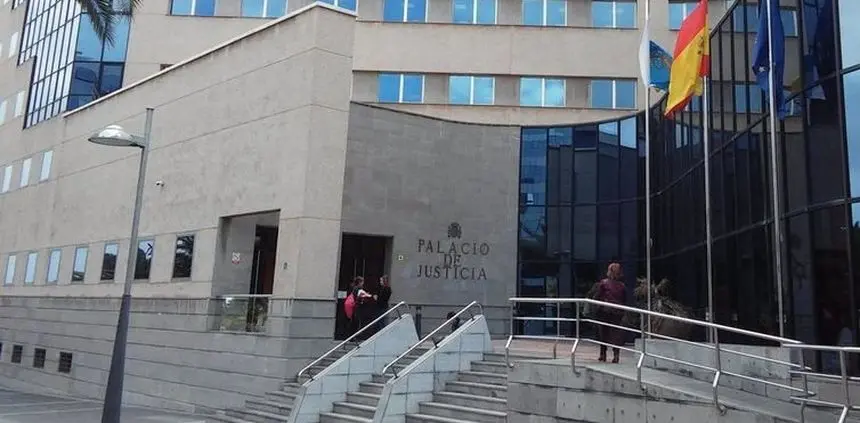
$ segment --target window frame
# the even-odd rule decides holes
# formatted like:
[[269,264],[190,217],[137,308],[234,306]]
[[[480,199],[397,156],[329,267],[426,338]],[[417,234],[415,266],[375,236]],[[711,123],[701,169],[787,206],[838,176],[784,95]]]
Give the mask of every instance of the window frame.
[[3,285],[8,286],[14,285],[17,268],[17,253],[9,253],[7,257],[4,268],[4,274]]
[[23,116],[26,111],[26,91],[22,90],[16,94],[15,107],[14,111],[13,118],[17,118]]
[[43,182],[50,179],[52,164],[53,166],[53,150],[49,150],[42,153],[42,162],[40,170],[40,175],[39,182]]
[[[24,285],[34,285],[37,272],[38,260],[39,253],[35,251],[30,251],[27,255],[27,259],[25,267],[24,281]],[[32,259],[32,267],[31,264],[31,257]]]
[[526,16],[525,11],[526,0],[521,0],[521,6],[522,24],[526,26],[560,27],[564,27],[568,26],[568,0],[563,0],[564,4],[563,23],[560,25],[547,25],[548,7],[548,2],[551,0],[540,0],[542,5],[542,22],[539,24],[531,24],[524,22]]
[[8,193],[11,189],[11,184],[14,171],[13,165],[8,165],[4,167],[3,174],[3,178],[2,185],[0,185],[0,193]]
[[[289,4],[288,0],[262,0],[262,15],[245,15],[243,6],[247,0],[242,0],[240,3],[240,17],[272,18],[277,18],[286,15]],[[270,16],[267,14],[269,2],[280,1],[284,3],[284,14],[277,16]],[[335,3],[337,3],[341,0],[331,0]],[[217,7],[217,0],[214,1]],[[195,5],[197,0],[194,0]],[[339,6],[335,4],[338,8]]]
[[[174,5],[176,0],[170,0],[170,16],[185,16],[208,17],[213,17],[217,16],[218,0],[213,0],[213,15],[197,15],[197,4],[199,0],[189,0],[191,3],[190,14],[178,14],[174,13]],[[240,15],[241,13],[241,3],[240,5]]]
[[[449,93],[448,98],[449,104],[458,105],[473,105],[490,106],[495,104],[495,77],[493,76],[458,75],[449,75],[448,84]],[[469,101],[466,103],[458,103],[451,101],[452,93],[451,91],[452,87],[451,83],[453,78],[468,78],[469,82]],[[476,78],[482,78],[489,79],[492,83],[491,97],[489,102],[483,102],[475,103],[475,82]]]
[[[86,270],[88,266],[89,254],[89,247],[85,245],[76,246],[73,257],[72,270],[70,277],[71,283],[84,283],[86,279]],[[82,250],[84,253],[83,270],[81,273],[81,279],[76,279],[75,277],[79,254]]]
[[[60,269],[62,262],[62,250],[58,248],[50,250],[47,263],[45,279],[46,285],[54,285],[58,284],[59,279],[60,275]],[[51,279],[52,271],[55,275],[53,280]],[[56,257],[56,264],[54,261],[54,257]]]
[[[151,275],[154,259],[155,249],[156,247],[155,238],[149,237],[151,238],[142,238],[138,239],[138,244],[135,250],[135,259],[136,257],[134,273],[132,277],[134,281],[147,281],[151,280]],[[149,265],[145,277],[138,277],[138,272],[140,272],[140,268],[137,264],[137,257],[140,252],[140,248],[141,244],[146,242],[151,242],[152,249],[151,256],[149,260]],[[146,258],[145,251],[144,253],[144,259]]]
[[[117,263],[119,259],[119,243],[114,241],[115,242],[106,242],[102,250],[103,254],[101,267],[100,272],[100,282],[116,282],[116,277]],[[113,278],[105,278],[105,261],[107,254],[107,249],[111,246],[115,247],[114,262],[112,272]]]
[[[194,246],[196,239],[196,233],[184,233],[177,235],[174,244],[174,250],[173,263],[171,277],[174,280],[189,280],[193,277],[194,255],[195,251]],[[188,270],[188,275],[177,276],[177,261],[180,238],[191,237],[191,256],[190,267]]]
[[[377,102],[384,104],[424,104],[426,84],[426,79],[424,74],[412,73],[398,73],[380,72],[377,76],[377,84],[379,80],[379,76],[384,75],[396,75],[398,78],[398,97],[396,101],[382,101],[379,97],[380,87],[377,85]],[[405,81],[407,76],[417,76],[421,78],[421,97],[419,101],[404,101],[404,95]]]
[[[519,102],[519,107],[531,107],[554,108],[562,108],[567,107],[566,101],[567,99],[567,87],[565,78],[530,77],[520,77],[519,84],[519,93],[520,97]],[[541,80],[541,86],[540,90],[541,94],[541,100],[540,105],[524,105],[522,102],[522,86],[523,80]],[[562,97],[563,101],[561,105],[548,105],[546,101],[547,83],[548,80],[557,81],[561,81],[564,95]]]
[[671,10],[669,10],[668,17],[668,24],[670,31],[680,31],[680,26],[683,22],[683,20],[687,18],[692,11],[697,5],[697,2],[685,1],[669,1],[667,6],[671,9],[672,5],[681,5],[683,17],[677,28],[672,26],[671,17]]
[[6,99],[3,99],[0,103],[0,125],[1,125],[5,124],[6,120],[6,116],[8,107],[8,103]]
[[[427,23],[428,21],[430,0],[424,0],[424,16],[423,20],[419,21],[409,21],[409,2],[415,0],[383,0],[383,21],[386,22],[418,23]],[[386,20],[384,15],[385,5],[386,1],[402,1],[403,10],[403,15],[400,20]],[[356,9],[359,7],[357,5]]]
[[[591,13],[592,11],[591,21],[592,27],[597,28],[627,29],[637,29],[638,25],[635,18],[638,16],[638,4],[636,1],[614,0],[591,0],[592,6]],[[611,26],[596,26],[594,20],[595,17],[594,12],[594,3],[612,3],[612,21]],[[634,21],[633,26],[618,26],[618,16],[617,7],[618,3],[624,3],[633,5],[634,9]]]
[[[633,82],[634,91],[633,89],[633,107],[618,107],[618,92],[617,85],[619,81],[629,82],[625,79],[600,79],[592,79],[589,85],[589,97],[590,101],[589,107],[594,109],[615,110],[629,110],[636,109],[638,105],[638,94],[635,81],[630,80],[628,81]],[[595,100],[593,84],[598,81],[606,81],[611,82],[612,91],[611,92],[611,108],[609,109],[594,106],[594,98]]]
[[20,35],[18,31],[16,31],[10,36],[10,40],[8,48],[7,58],[13,58],[17,54],[18,46],[20,42]]
[[478,22],[478,5],[481,0],[464,0],[472,3],[472,19],[468,22],[458,22],[454,20],[454,11],[456,3],[454,2],[457,0],[451,0],[451,9],[452,15],[451,17],[452,23],[458,24],[471,25],[498,25],[498,18],[499,0],[492,0],[494,9],[493,22],[491,23]]
[[19,188],[24,188],[28,186],[31,178],[32,168],[32,159],[31,157],[22,161],[22,165],[20,173]]

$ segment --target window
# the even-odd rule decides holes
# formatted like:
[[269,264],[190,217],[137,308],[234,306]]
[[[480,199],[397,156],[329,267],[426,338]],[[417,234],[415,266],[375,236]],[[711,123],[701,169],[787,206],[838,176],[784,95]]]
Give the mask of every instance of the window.
[[14,285],[14,278],[16,269],[16,265],[17,257],[15,254],[10,254],[7,258],[5,272],[4,281],[4,285]]
[[103,42],[93,30],[89,15],[83,13],[78,30],[78,40],[75,52],[71,78],[66,106],[70,110],[79,107],[120,88],[124,74],[124,64],[127,54],[127,49],[130,23],[128,17],[123,17],[115,23],[114,44]]
[[44,368],[46,359],[46,350],[42,348],[35,348],[34,352],[33,363],[33,368]]
[[287,0],[242,0],[241,15],[247,17],[263,17],[270,18],[283,16],[285,13]]
[[139,241],[138,246],[135,271],[134,276],[135,280],[149,279],[154,249],[154,240],[149,240],[143,240]]
[[790,37],[799,37],[797,26],[797,11],[793,9],[781,9],[780,11],[781,19],[785,36]]
[[494,102],[494,77],[461,76],[449,76],[449,102],[452,104],[492,105]]
[[635,28],[637,19],[636,10],[636,3],[627,1],[609,0],[592,0],[592,26],[596,27],[615,28]]
[[0,192],[5,193],[9,191],[11,187],[11,183],[13,171],[13,167],[10,165],[4,168],[4,174],[2,186],[2,190]]
[[49,179],[51,170],[53,154],[53,150],[47,151],[43,153],[41,169],[40,170],[40,181],[45,181]]
[[60,352],[59,357],[58,372],[63,373],[70,373],[72,367],[73,355],[72,353],[64,352]]
[[14,117],[19,117],[23,115],[25,110],[26,95],[25,91],[19,91],[16,96],[16,101],[14,113]]
[[735,112],[742,113],[750,112],[754,113],[758,113],[762,111],[762,91],[756,84],[745,84],[741,83],[734,86],[735,102]]
[[78,247],[75,251],[74,262],[72,274],[71,279],[72,282],[83,282],[85,278],[86,269],[88,254],[88,247]]
[[423,103],[424,79],[424,75],[406,74],[397,74],[381,73],[378,77],[378,101],[382,103]]
[[524,25],[543,26],[565,26],[567,21],[567,0],[523,0],[523,8],[522,12]]
[[426,22],[427,6],[427,0],[384,0],[383,11],[383,20],[389,22]]
[[521,78],[520,83],[520,106],[550,107],[561,107],[565,106],[566,100],[566,87],[565,80],[561,79],[535,78]]
[[61,257],[62,251],[57,249],[51,251],[49,258],[47,273],[47,277],[46,281],[50,284],[56,284],[58,280]]
[[118,253],[118,243],[110,243],[105,245],[103,256],[102,268],[100,280],[105,281],[111,281],[115,279],[115,272]]
[[17,32],[13,33],[10,39],[8,50],[8,57],[10,58],[14,57],[17,52],[17,50],[19,42],[19,34],[20,33]]
[[172,0],[171,14],[176,15],[210,16],[214,16],[215,12],[215,0]]
[[14,345],[11,360],[12,363],[20,363],[22,362],[23,350],[23,346],[21,345]]
[[31,284],[35,281],[36,265],[37,265],[38,253],[32,252],[28,254],[25,271],[25,275],[24,284]]
[[462,24],[495,24],[497,20],[497,0],[452,0],[452,22]]
[[195,235],[183,235],[177,237],[175,249],[173,272],[173,279],[184,278],[190,278],[192,274],[192,269]]
[[0,102],[0,125],[4,124],[5,123],[7,108],[7,102],[8,101],[4,100]]
[[357,7],[356,0],[320,0],[320,1],[342,8],[354,11],[356,11]]
[[697,2],[671,2],[669,5],[669,25],[671,30],[679,30],[683,21],[697,6]]
[[20,174],[20,178],[19,187],[24,187],[29,184],[31,165],[32,167],[32,159],[28,158],[23,161],[22,168]]
[[590,88],[590,107],[594,108],[617,109],[631,109],[636,108],[636,81],[632,80],[592,80]]

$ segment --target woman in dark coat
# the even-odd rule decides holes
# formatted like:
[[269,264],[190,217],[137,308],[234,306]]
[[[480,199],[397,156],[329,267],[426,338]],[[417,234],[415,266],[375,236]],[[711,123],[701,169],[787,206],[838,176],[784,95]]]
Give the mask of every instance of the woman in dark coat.
[[[623,282],[623,275],[621,265],[617,263],[613,263],[609,265],[606,278],[596,284],[594,299],[600,301],[622,305],[626,304],[626,288]],[[599,325],[599,331],[598,336],[600,341],[606,343],[614,345],[622,345],[624,342],[624,331],[619,329],[603,325]],[[609,307],[598,307],[598,320],[614,325],[621,326],[624,315],[624,311]],[[601,345],[599,360],[606,362],[607,345]],[[613,363],[619,363],[619,348],[613,348]]]

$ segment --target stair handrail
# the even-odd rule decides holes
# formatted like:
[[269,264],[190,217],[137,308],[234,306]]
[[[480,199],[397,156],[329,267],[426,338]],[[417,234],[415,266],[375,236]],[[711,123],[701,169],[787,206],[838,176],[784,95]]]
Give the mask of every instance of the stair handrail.
[[795,371],[791,373],[803,376],[804,385],[807,383],[807,377],[810,377],[829,380],[839,380],[842,386],[843,392],[843,402],[840,403],[805,397],[798,397],[792,396],[790,400],[800,402],[802,406],[801,409],[802,419],[805,406],[808,404],[825,407],[842,408],[838,422],[843,423],[846,421],[849,411],[856,411],[860,410],[860,406],[852,405],[850,394],[849,381],[854,382],[860,381],[860,377],[854,377],[848,376],[846,361],[846,353],[856,354],[860,353],[860,347],[844,346],[835,346],[808,344],[793,344],[784,346],[787,348],[803,351],[815,351],[834,352],[838,353],[840,366],[840,375],[834,375],[816,372],[802,371]]
[[[786,347],[803,345],[801,341],[695,319],[671,315],[644,309],[586,298],[515,298],[508,298],[511,305],[510,325],[511,331],[505,347],[506,364],[510,367],[509,352],[513,339],[536,339],[560,341],[574,340],[571,350],[571,366],[576,373],[575,358],[576,350],[581,342],[587,342],[631,352],[640,355],[636,365],[637,379],[641,389],[645,389],[642,380],[642,370],[645,358],[649,357],[714,372],[714,377],[711,383],[713,391],[713,404],[721,414],[727,410],[720,403],[718,390],[721,377],[727,375],[801,393],[804,398],[815,396],[814,392],[809,391],[805,379],[803,388],[796,387],[738,373],[723,370],[720,355],[723,352],[783,365],[790,369],[811,370],[802,363],[799,364],[734,350],[727,350],[721,347],[718,337],[718,331],[722,330],[777,343]],[[646,351],[646,335],[706,348],[714,351],[714,367],[652,353]],[[682,339],[646,330],[644,316],[663,318],[710,329],[711,343],[701,343]],[[591,339],[585,339],[580,336],[580,322],[590,323],[641,334],[641,344],[639,350]],[[530,321],[574,322],[575,326],[575,337],[569,338],[558,336],[514,335],[514,321]],[[639,330],[594,319],[581,317],[581,307],[586,304],[640,314],[640,326]],[[575,318],[560,317],[560,313],[555,317],[532,317],[516,316],[516,303],[556,304],[560,312],[560,304],[573,304],[575,308]]]
[[[409,306],[405,301],[401,301],[394,306],[390,308],[384,313],[337,345],[322,355],[300,370],[297,374],[297,378],[300,378],[306,372],[314,366],[338,350],[345,345],[351,342],[359,336],[372,328],[389,315],[396,312],[397,314],[397,319],[402,318],[404,314],[399,310],[404,307],[408,310]],[[309,379],[313,380],[315,376],[311,374]]]
[[[467,312],[470,312],[470,320],[474,319],[477,315],[469,311],[473,308],[477,307],[479,311],[478,316],[483,315],[483,307],[478,301],[472,301],[436,328],[423,338],[418,341],[392,361],[384,367],[381,374],[385,375],[394,365],[420,346],[429,339],[434,343],[433,349],[434,348],[438,347],[438,341],[432,337],[459,318],[459,316]],[[397,371],[393,369],[394,378],[398,377]]]

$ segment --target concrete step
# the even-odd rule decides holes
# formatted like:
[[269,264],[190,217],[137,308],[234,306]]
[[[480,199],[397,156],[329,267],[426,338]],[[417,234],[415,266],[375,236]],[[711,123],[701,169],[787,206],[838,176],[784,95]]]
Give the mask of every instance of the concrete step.
[[460,419],[453,419],[439,416],[416,413],[417,414],[408,414],[406,417],[406,423],[477,423],[471,421]]
[[289,416],[282,415],[258,410],[254,410],[246,408],[240,409],[235,408],[226,410],[227,416],[236,417],[254,423],[284,423],[289,421]]
[[505,412],[507,411],[507,403],[506,399],[475,395],[457,392],[444,391],[435,393],[434,392],[433,401],[439,403],[458,405],[468,407]]
[[[552,359],[551,354],[544,355],[536,354],[532,355],[526,354],[515,354],[511,353],[509,358],[511,362],[523,360],[550,359]],[[484,353],[484,361],[500,362],[503,363],[505,362],[505,355],[503,351],[499,352]]]
[[297,394],[299,391],[301,387],[302,383],[301,383],[294,381],[290,381],[282,383],[281,388],[280,390],[287,393],[293,394]]
[[359,385],[359,392],[371,394],[380,395],[384,386],[384,384],[376,382],[361,382]]
[[502,385],[507,385],[507,374],[487,373],[485,372],[469,371],[458,372],[458,380],[468,382],[475,382],[487,384]]
[[337,414],[344,414],[359,417],[370,419],[373,419],[376,410],[376,406],[371,406],[346,402],[333,402],[333,412]]
[[467,420],[476,422],[493,423],[505,423],[507,418],[507,413],[503,412],[456,405],[433,402],[427,402],[419,404],[419,413],[424,414],[443,417],[460,420]]
[[348,392],[347,395],[347,402],[364,405],[376,407],[378,404],[380,399],[380,395],[362,392]]
[[271,413],[285,416],[289,416],[292,408],[292,403],[286,403],[278,401],[273,401],[262,399],[248,399],[246,402],[246,408],[254,410],[257,410]]
[[373,419],[371,419],[335,413],[325,412],[320,413],[320,423],[372,423]]
[[270,391],[265,394],[265,400],[272,401],[291,406],[295,403],[295,400],[298,394],[291,392],[282,391]]
[[507,385],[486,384],[482,383],[458,381],[451,381],[446,383],[446,389],[447,391],[463,393],[488,397],[501,398],[507,398]]
[[507,375],[509,369],[504,362],[480,361],[475,361],[471,363],[471,371],[490,373],[494,373]]
[[393,374],[384,375],[380,374],[373,374],[371,380],[372,383],[383,384],[387,383],[391,378]]

